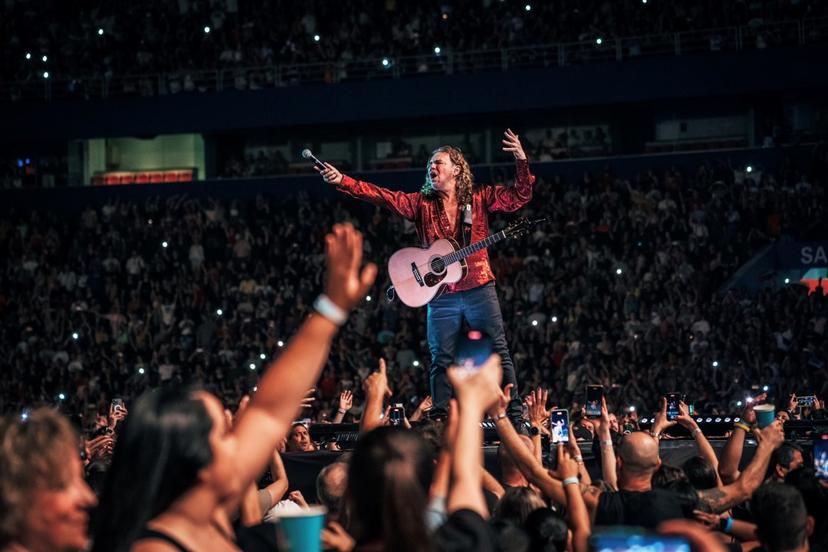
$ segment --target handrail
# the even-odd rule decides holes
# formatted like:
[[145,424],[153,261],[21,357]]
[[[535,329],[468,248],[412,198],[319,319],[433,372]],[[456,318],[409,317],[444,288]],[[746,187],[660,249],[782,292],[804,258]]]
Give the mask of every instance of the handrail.
[[694,53],[747,50],[828,42],[828,17],[821,17],[687,31],[564,43],[531,45],[494,50],[448,51],[442,53],[300,64],[285,64],[255,67],[230,67],[196,71],[180,70],[165,74],[117,75],[109,78],[97,76],[71,79],[39,79],[10,83],[0,83],[0,100],[41,99],[47,101],[58,99],[96,99],[125,96],[160,96],[185,92],[209,92],[233,89],[244,90],[311,84],[333,84],[343,82],[407,78],[439,74],[471,73],[530,68],[543,68],[671,55],[678,56]]

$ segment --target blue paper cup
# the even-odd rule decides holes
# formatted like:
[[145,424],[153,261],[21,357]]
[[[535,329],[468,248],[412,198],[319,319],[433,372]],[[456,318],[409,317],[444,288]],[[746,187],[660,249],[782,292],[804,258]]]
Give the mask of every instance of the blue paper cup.
[[281,512],[277,527],[277,538],[279,545],[279,550],[290,552],[321,552],[321,532],[324,526],[327,509],[323,506],[315,506],[297,511]]
[[774,422],[775,418],[775,406],[772,404],[761,404],[763,405],[758,405],[753,408],[759,428],[764,428]]

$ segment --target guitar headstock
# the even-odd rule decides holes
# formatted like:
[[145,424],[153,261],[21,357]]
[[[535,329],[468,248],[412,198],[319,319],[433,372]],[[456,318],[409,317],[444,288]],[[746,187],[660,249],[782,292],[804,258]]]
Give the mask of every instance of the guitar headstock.
[[547,218],[542,218],[531,220],[526,217],[523,217],[513,222],[504,230],[506,237],[513,238],[521,237],[525,235],[537,224],[544,222]]

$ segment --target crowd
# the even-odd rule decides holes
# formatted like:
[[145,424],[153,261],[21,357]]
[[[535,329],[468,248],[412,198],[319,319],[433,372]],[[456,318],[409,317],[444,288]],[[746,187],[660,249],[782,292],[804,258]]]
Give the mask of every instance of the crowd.
[[[8,0],[0,5],[0,32],[6,38],[0,46],[0,80],[8,82],[39,80],[47,70],[51,78],[70,82],[70,92],[84,88],[84,79],[165,74],[177,75],[168,84],[170,91],[194,90],[203,85],[197,71],[322,62],[375,61],[383,56],[432,55],[438,46],[440,54],[564,42],[647,35],[813,17],[826,15],[826,4],[817,0],[766,2],[657,2],[592,0],[584,1],[558,0],[538,3],[495,0],[402,2],[362,0],[348,3],[253,0],[179,0],[175,2],[144,0],[137,2],[101,4],[79,1],[72,2]],[[276,75],[266,72],[237,76],[245,82],[229,82],[225,86],[258,87],[273,83]],[[133,92],[152,91],[156,84],[152,78],[126,81]]]
[[[753,385],[768,385],[782,406],[789,394],[826,396],[826,297],[797,285],[771,287],[752,297],[738,289],[719,294],[719,287],[761,247],[785,234],[807,242],[825,236],[825,150],[816,148],[810,168],[787,163],[776,172],[765,171],[745,180],[724,164],[702,164],[694,174],[643,172],[631,180],[603,172],[566,183],[559,178],[540,182],[526,214],[550,219],[525,239],[499,243],[490,253],[522,396],[530,389],[548,385],[562,406],[578,402],[586,383],[600,383],[607,389],[612,409],[654,409],[656,398],[673,389],[685,393],[702,413],[734,412]],[[289,198],[221,201],[184,195],[138,203],[121,201],[86,207],[75,219],[41,211],[11,213],[0,220],[0,243],[4,253],[0,273],[0,345],[8,371],[0,382],[0,410],[13,413],[40,403],[61,403],[68,413],[102,412],[113,397],[131,397],[165,382],[201,382],[231,405],[254,387],[261,369],[280,352],[308,310],[322,277],[320,254],[323,229],[337,220],[353,220],[365,234],[367,256],[382,265],[394,250],[413,242],[413,228],[379,211],[342,200],[312,198],[301,193]],[[308,416],[319,420],[334,413],[341,390],[354,391],[356,416],[362,407],[361,386],[380,356],[388,360],[396,398],[412,411],[427,394],[427,353],[424,313],[385,299],[388,283],[384,269],[370,296],[335,342],[317,387],[317,403]],[[491,227],[498,231],[508,220],[500,217]]]
[[[753,404],[744,410],[719,457],[682,401],[674,421],[669,419],[667,399],[660,399],[651,431],[619,431],[603,399],[599,414],[590,419],[601,470],[588,470],[574,436],[542,455],[541,430],[549,428],[548,393],[537,389],[528,401],[531,436],[521,435],[505,413],[514,387],[501,388],[500,356],[492,355],[476,372],[452,367],[448,374],[455,393],[446,422],[413,429],[390,424],[383,406],[392,393],[385,361],[363,381],[364,405],[360,418],[360,439],[352,454],[340,456],[317,476],[317,500],[324,508],[312,511],[305,497],[291,489],[280,455],[306,441],[303,424],[294,422],[306,403],[306,389],[320,377],[336,333],[371,289],[378,272],[376,264],[363,264],[364,238],[349,224],[338,224],[324,237],[326,269],[314,310],[262,376],[254,393],[242,399],[232,413],[208,389],[169,385],[145,392],[133,403],[114,400],[108,416],[95,421],[101,438],[81,439],[65,416],[50,407],[0,418],[0,550],[108,551],[266,550],[311,549],[409,551],[568,550],[613,549],[663,549],[669,545],[706,552],[760,548],[769,552],[820,550],[828,544],[828,474],[813,472],[799,444],[786,441],[782,418],[766,419]],[[695,441],[698,454],[677,467],[663,462],[658,441],[676,424],[685,428]],[[498,478],[484,468],[480,420],[491,417],[500,440]],[[297,509],[308,516],[326,517],[319,532],[306,526],[301,537],[287,528]],[[255,483],[269,463],[274,482],[262,489]],[[96,494],[86,479],[99,472],[106,472]],[[742,459],[748,434],[755,442],[752,457]],[[606,532],[620,525],[623,533]]]

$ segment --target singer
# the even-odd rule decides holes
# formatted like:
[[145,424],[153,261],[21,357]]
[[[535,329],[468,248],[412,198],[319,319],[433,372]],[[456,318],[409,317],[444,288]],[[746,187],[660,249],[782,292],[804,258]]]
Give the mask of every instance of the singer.
[[[434,150],[426,168],[425,182],[420,192],[410,193],[394,191],[344,175],[333,166],[325,162],[315,167],[325,182],[335,185],[338,190],[350,196],[383,207],[415,223],[418,237],[422,246],[427,247],[437,239],[452,238],[465,245],[484,239],[488,234],[488,212],[514,212],[530,202],[535,179],[529,169],[528,161],[518,136],[506,129],[502,142],[504,151],[513,153],[516,161],[516,182],[514,187],[474,184],[469,165],[460,150],[451,146],[443,146]],[[494,351],[502,357],[503,385],[511,383],[515,386],[507,414],[513,422],[519,420],[522,414],[514,366],[509,353],[501,313],[486,249],[467,257],[468,274],[428,304],[427,333],[431,356],[430,383],[433,405],[430,416],[438,419],[446,416],[452,391],[445,371],[454,360],[456,344],[464,317],[472,329],[483,331],[491,337]]]

